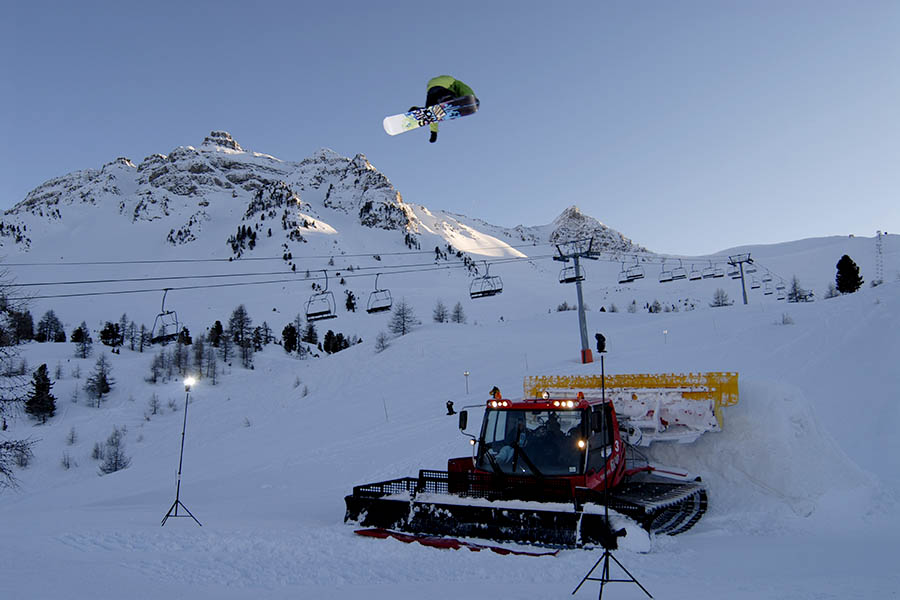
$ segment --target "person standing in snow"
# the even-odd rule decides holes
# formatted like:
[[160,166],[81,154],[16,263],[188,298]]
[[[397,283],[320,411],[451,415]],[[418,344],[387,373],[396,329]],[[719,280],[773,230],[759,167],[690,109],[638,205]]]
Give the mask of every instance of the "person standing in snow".
[[[481,105],[473,90],[469,86],[449,75],[441,75],[428,80],[425,106],[428,107],[465,96],[474,96],[476,101],[475,110]],[[438,131],[438,122],[430,123],[430,134],[429,143],[436,143]],[[411,107],[411,111],[419,107]]]

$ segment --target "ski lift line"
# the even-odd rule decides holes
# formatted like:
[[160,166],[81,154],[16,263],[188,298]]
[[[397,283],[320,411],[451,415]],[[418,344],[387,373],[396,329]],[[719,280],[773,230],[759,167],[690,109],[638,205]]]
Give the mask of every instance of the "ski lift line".
[[[269,272],[220,274],[190,275],[128,278],[66,281],[53,281],[26,283],[9,283],[6,287],[28,287],[70,285],[87,285],[117,283],[132,283],[139,282],[214,279],[245,277],[258,277],[289,274],[284,271]],[[387,271],[384,266],[360,267],[354,267],[353,272],[346,272],[342,277],[347,278],[366,276],[371,276],[358,271],[379,269],[386,274],[416,272],[416,268],[423,267],[434,267],[434,263],[415,263],[407,265],[396,265],[387,269],[405,269],[401,271]],[[525,260],[521,257],[510,257],[489,262],[493,264],[505,264]],[[528,257],[527,260],[543,260],[553,255],[534,257]],[[466,265],[443,265],[439,268],[461,268]],[[331,271],[345,271],[345,269],[327,269]],[[322,279],[312,277],[304,280],[311,280]],[[428,271],[433,269],[423,269]]]
[[[61,294],[47,294],[17,297],[9,297],[9,300],[14,301],[26,300],[105,296],[110,295],[120,295],[142,293],[158,293],[167,289],[175,291],[222,288],[259,285],[267,285],[283,283],[305,283],[311,281],[322,280],[326,277],[301,278],[293,274],[290,278],[277,279],[265,281],[249,281],[187,286],[170,286],[166,288],[150,288],[131,290],[115,290]],[[466,268],[462,263],[453,265],[442,265],[424,269],[410,269],[394,271],[382,271],[382,275],[402,275],[406,274]],[[370,276],[366,274],[356,273],[348,273],[344,277],[348,278]],[[509,262],[508,258],[503,262]]]
[[[276,257],[242,257],[238,259],[229,258],[183,259],[141,259],[114,261],[91,261],[17,262],[1,263],[6,266],[25,267],[48,266],[85,266],[157,264],[225,263],[239,261],[251,262],[264,261],[285,261],[283,256]],[[433,250],[413,250],[409,251],[381,252],[377,251],[338,255],[345,258],[358,258],[375,256],[405,256],[433,254]],[[484,246],[479,250],[504,249],[535,248],[548,246],[555,248],[559,245],[558,241],[535,244],[507,244],[500,246]],[[638,253],[644,256],[643,262],[649,264],[661,264],[667,260],[698,260],[695,258],[657,254],[648,257],[643,253]],[[621,262],[622,250],[600,250],[593,253],[595,258],[611,262]],[[301,256],[294,260],[317,260],[335,258],[335,254]],[[729,256],[706,255],[703,261],[727,262]],[[523,257],[510,257],[514,259],[522,259]],[[604,253],[610,257],[604,259]],[[537,257],[524,257],[533,259]]]
[[[276,257],[243,257],[236,259],[232,258],[182,259],[142,259],[115,261],[69,261],[16,263],[1,263],[6,266],[28,267],[37,266],[93,266],[116,265],[153,264],[178,264],[201,263],[224,263],[242,261],[284,261],[283,255]],[[396,256],[434,254],[434,250],[413,250],[408,251],[381,252],[377,251],[348,254],[306,255],[297,257],[298,260],[317,259],[328,259],[338,257],[357,258],[376,256]],[[482,246],[478,250],[533,248],[545,246],[554,246],[557,244],[549,243],[491,246]]]

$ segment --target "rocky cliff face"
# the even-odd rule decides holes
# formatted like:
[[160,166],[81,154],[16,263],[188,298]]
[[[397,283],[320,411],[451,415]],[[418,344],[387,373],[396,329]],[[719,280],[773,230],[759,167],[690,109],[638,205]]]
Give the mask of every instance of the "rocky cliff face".
[[30,242],[24,234],[24,217],[51,220],[62,220],[68,206],[112,204],[123,217],[134,223],[169,219],[180,222],[169,231],[165,242],[175,245],[190,244],[202,236],[203,225],[226,205],[230,208],[239,207],[244,222],[262,213],[281,222],[286,237],[295,241],[302,240],[302,229],[312,227],[325,208],[355,216],[361,226],[407,232],[415,216],[387,178],[375,169],[362,154],[349,160],[325,148],[299,163],[281,161],[271,156],[247,151],[226,131],[212,131],[198,148],[181,145],[167,154],[152,154],[135,166],[129,159],[120,158],[100,168],[75,172],[46,182],[28,194],[24,200],[8,211],[0,225],[0,243],[13,243],[24,249]]
[[[234,259],[265,245],[270,256],[275,245],[287,257],[315,233],[351,233],[337,230],[335,223],[346,229],[348,222],[364,228],[398,232],[397,241],[409,248],[419,248],[421,235],[434,235],[450,243],[460,235],[464,241],[483,235],[510,242],[551,243],[594,237],[594,249],[617,252],[632,252],[645,250],[574,206],[567,208],[550,226],[503,228],[449,213],[438,219],[425,208],[408,206],[386,176],[378,171],[362,153],[349,159],[325,148],[297,163],[246,150],[226,131],[212,131],[199,147],[178,146],[167,154],[151,154],[136,165],[127,158],[119,158],[97,169],[87,169],[53,179],[35,189],[0,219],[0,245],[27,251],[33,243],[33,230],[52,223],[68,229],[73,223],[90,230],[98,210],[108,211],[107,222],[120,218],[161,238],[160,242],[176,247],[204,242],[211,248],[230,247]],[[341,235],[330,238],[328,252],[341,252]],[[423,226],[423,218],[429,221],[430,227]]]
[[645,248],[637,245],[617,231],[613,230],[594,218],[584,214],[575,206],[570,206],[554,222],[549,241],[555,243],[569,240],[594,238],[593,248],[608,251],[637,252],[646,252]]

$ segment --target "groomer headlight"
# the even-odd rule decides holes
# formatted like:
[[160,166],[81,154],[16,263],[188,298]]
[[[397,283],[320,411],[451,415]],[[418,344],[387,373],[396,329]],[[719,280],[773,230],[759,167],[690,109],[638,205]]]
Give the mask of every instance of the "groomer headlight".
[[548,391],[544,391],[542,394],[542,399],[547,400],[549,400],[550,396],[549,392]]

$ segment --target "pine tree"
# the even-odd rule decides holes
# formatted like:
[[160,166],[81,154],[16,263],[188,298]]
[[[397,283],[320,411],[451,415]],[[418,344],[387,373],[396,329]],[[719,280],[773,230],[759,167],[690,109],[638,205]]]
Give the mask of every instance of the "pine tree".
[[202,334],[193,340],[192,348],[193,356],[193,371],[196,372],[198,378],[202,378],[203,368],[203,361],[205,353],[205,339]]
[[330,354],[334,352],[335,333],[329,329],[326,333],[323,339],[323,349],[326,353]]
[[282,332],[282,344],[285,352],[290,353],[297,349],[298,339],[298,333],[294,325],[289,323],[289,324],[285,326]]
[[147,330],[145,325],[141,324],[138,337],[138,348],[140,353],[143,353],[145,347],[150,346],[150,334]]
[[25,411],[43,424],[49,418],[53,417],[56,409],[55,398],[50,391],[54,384],[50,380],[47,370],[47,364],[42,364],[34,373],[32,382],[33,390],[25,403]]
[[123,346],[125,345],[127,334],[127,330],[129,325],[129,321],[126,313],[123,313],[118,323],[120,332],[121,334],[121,338],[118,345]]
[[787,294],[787,302],[796,303],[806,298],[806,293],[800,285],[798,277],[795,274],[792,279],[790,288]]
[[121,344],[122,336],[119,324],[110,322],[106,322],[104,327],[100,333],[100,340],[102,344],[112,347],[116,347]]
[[86,358],[91,355],[92,341],[86,322],[82,321],[81,325],[74,330],[70,338],[72,342],[76,344],[76,357],[81,358]]
[[35,336],[33,318],[29,310],[26,309],[21,311],[13,310],[8,310],[8,316],[12,330],[13,344],[19,344],[25,341],[33,340]]
[[86,380],[85,389],[88,394],[97,401],[97,407],[99,407],[103,396],[110,392],[115,383],[114,379],[111,376],[111,369],[104,353],[100,355],[96,362],[93,374]]
[[856,292],[861,287],[864,282],[859,272],[859,268],[853,260],[847,255],[843,255],[836,265],[837,272],[835,280],[837,291],[843,294]]
[[444,323],[448,322],[449,318],[449,312],[446,306],[442,301],[443,300],[438,299],[433,312],[433,321],[437,323]]
[[128,467],[130,465],[131,459],[125,455],[124,438],[124,431],[118,428],[114,428],[106,443],[104,451],[102,454],[104,460],[99,467],[101,474],[109,474]]
[[59,341],[60,333],[62,336],[62,341],[65,341],[65,332],[62,324],[56,316],[53,310],[48,310],[42,317],[38,323],[35,335],[35,340],[39,342],[55,342]]
[[233,312],[229,320],[228,327],[228,334],[234,342],[240,355],[242,364],[245,368],[249,368],[252,363],[253,352],[252,337],[252,320],[243,304],[240,304]]
[[314,324],[310,322],[305,329],[302,337],[302,341],[310,344],[314,345],[318,343],[318,336],[317,331]]
[[452,311],[450,318],[451,322],[459,324],[465,324],[467,319],[462,306],[461,302],[457,302]]
[[400,336],[405,335],[411,331],[414,326],[421,323],[416,317],[411,307],[406,302],[403,298],[394,308],[388,327],[391,332]]
[[220,339],[223,334],[224,330],[222,325],[220,321],[216,320],[210,331],[208,336],[209,340],[213,347],[218,348],[220,343]]
[[727,293],[721,288],[717,288],[714,294],[713,302],[709,304],[712,307],[721,307],[731,305],[732,303],[729,298]]

